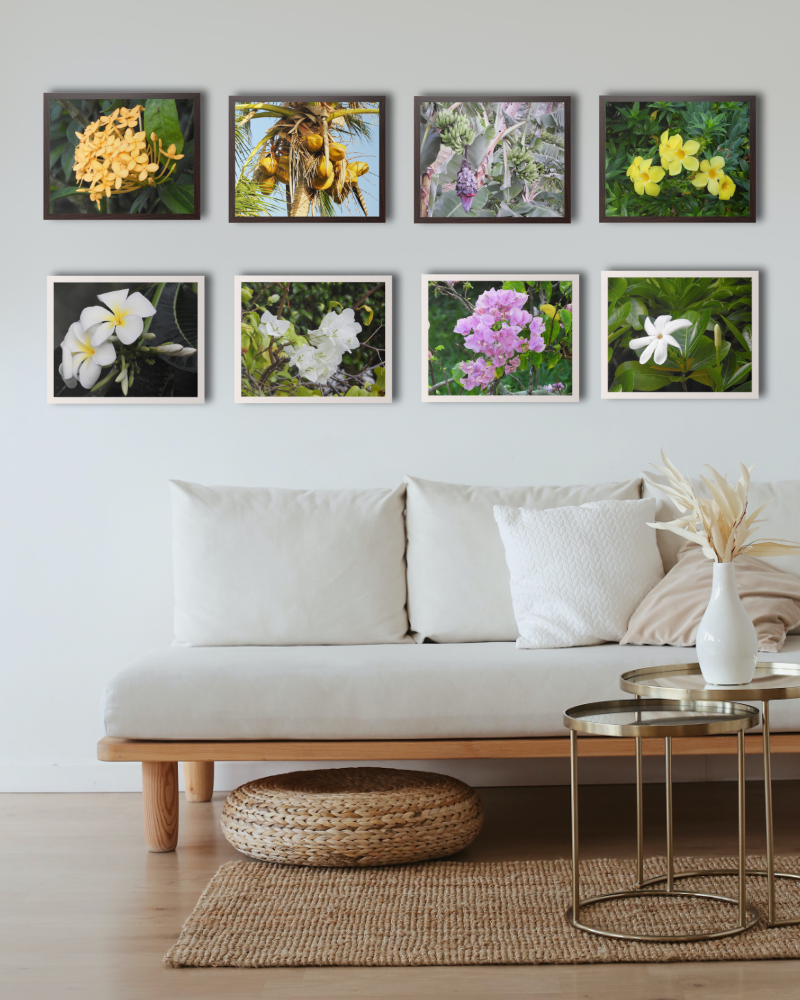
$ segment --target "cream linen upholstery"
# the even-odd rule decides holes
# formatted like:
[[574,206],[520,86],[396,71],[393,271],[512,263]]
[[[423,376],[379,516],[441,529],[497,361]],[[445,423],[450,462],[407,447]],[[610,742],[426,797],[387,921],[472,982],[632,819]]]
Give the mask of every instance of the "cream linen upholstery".
[[[621,643],[684,646],[694,646],[699,625],[708,603],[712,584],[713,563],[705,557],[698,545],[687,541],[679,552],[676,564],[657,586],[649,592],[633,614]],[[742,555],[735,560],[737,587],[745,609],[753,622],[758,636],[758,648],[763,651],[774,652],[781,650],[787,632],[800,624],[800,576],[777,570],[758,558]]]
[[212,487],[172,481],[175,608],[175,632],[177,641],[193,645],[347,645],[409,642],[406,609],[404,502],[405,488],[362,490],[299,490],[256,488]]
[[[310,647],[174,647],[152,652],[119,673],[106,689],[104,712],[106,735],[145,739],[317,739],[563,736],[562,710],[574,704],[623,696],[618,683],[620,672],[640,666],[697,661],[694,648],[604,645],[550,650],[521,650],[511,643],[378,645]],[[772,703],[772,723],[777,730],[800,731],[800,700]],[[761,654],[761,659],[800,661],[800,637],[789,637],[781,654]]]
[[519,634],[514,616],[510,588],[510,576],[500,535],[493,514],[493,505],[545,509],[608,500],[639,500],[642,480],[582,486],[497,488],[464,486],[406,477],[407,494],[406,505],[408,604],[411,629],[420,643],[426,637],[440,643],[514,641]]

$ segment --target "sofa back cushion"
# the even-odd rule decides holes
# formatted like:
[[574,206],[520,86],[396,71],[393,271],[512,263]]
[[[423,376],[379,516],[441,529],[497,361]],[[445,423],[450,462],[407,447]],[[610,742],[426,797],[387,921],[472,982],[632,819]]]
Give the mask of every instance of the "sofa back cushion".
[[460,642],[514,641],[519,634],[513,612],[508,565],[492,509],[495,505],[541,509],[585,504],[591,501],[640,499],[642,479],[586,486],[497,488],[454,485],[406,477],[406,510],[409,620],[418,641]]
[[297,490],[262,488],[212,487],[174,481],[172,487],[174,540],[175,632],[177,641],[194,645],[335,645],[409,642],[406,609],[404,505],[405,488],[362,490]]

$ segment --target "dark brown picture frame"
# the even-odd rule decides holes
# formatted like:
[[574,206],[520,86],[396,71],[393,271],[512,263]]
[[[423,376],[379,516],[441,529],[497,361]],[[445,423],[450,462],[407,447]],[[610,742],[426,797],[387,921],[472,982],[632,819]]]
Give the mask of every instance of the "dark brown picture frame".
[[[685,95],[681,94],[639,95],[618,94],[614,95],[600,95],[599,100],[599,221],[610,223],[755,223],[757,218],[757,95]],[[738,101],[750,103],[749,157],[750,211],[748,216],[676,216],[672,217],[658,216],[610,216],[606,214],[606,105],[611,102],[629,103],[636,102],[649,103],[658,101],[705,102]]]
[[379,109],[378,154],[379,163],[378,192],[379,213],[374,216],[309,216],[305,217],[277,216],[236,216],[235,210],[236,167],[234,133],[235,107],[237,103],[252,103],[266,100],[264,92],[260,95],[237,95],[229,97],[229,223],[289,223],[294,224],[385,223],[386,217],[386,97],[358,95],[353,96],[316,94],[310,95],[285,95],[270,94],[270,99],[276,102],[291,101],[299,102],[322,101],[340,101],[349,103],[366,102],[377,104]]
[[[414,97],[414,222],[424,224],[469,224],[482,223],[499,224],[508,223],[537,224],[571,224],[571,164],[572,142],[571,119],[571,96],[542,96],[524,97],[500,95],[496,96],[430,95]],[[420,148],[419,125],[422,104],[432,101],[438,103],[452,103],[456,101],[467,103],[484,103],[509,102],[532,103],[552,102],[564,104],[564,214],[560,217],[543,217],[531,218],[508,216],[480,218],[458,218],[423,216],[419,215],[420,201]]]
[[[202,155],[201,132],[201,94],[197,92],[127,91],[67,91],[43,94],[44,125],[43,204],[44,220],[79,220],[180,220],[195,221],[201,218],[201,159]],[[194,211],[190,213],[165,213],[151,214],[109,213],[94,211],[85,214],[78,212],[51,213],[50,205],[50,100],[133,100],[139,98],[149,99],[156,98],[193,101],[193,143]]]

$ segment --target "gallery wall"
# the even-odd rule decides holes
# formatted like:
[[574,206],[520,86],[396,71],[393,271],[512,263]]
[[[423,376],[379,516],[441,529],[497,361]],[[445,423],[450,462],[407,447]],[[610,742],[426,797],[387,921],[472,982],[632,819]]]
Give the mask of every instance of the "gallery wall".
[[[800,478],[798,447],[800,332],[797,312],[799,195],[794,176],[798,162],[796,39],[800,15],[783,3],[670,6],[636,11],[629,3],[513,0],[494,6],[472,0],[411,0],[395,5],[352,2],[269,5],[244,0],[234,6],[206,0],[148,0],[104,15],[107,25],[52,0],[34,0],[6,11],[0,52],[2,139],[2,441],[2,697],[0,701],[0,788],[14,790],[136,789],[139,766],[96,763],[101,692],[108,677],[147,650],[171,642],[170,510],[167,483],[172,477],[201,483],[335,488],[395,485],[405,474],[464,483],[515,484],[588,482],[636,476],[664,448],[687,471],[706,461],[731,472],[740,459],[756,465],[755,478]],[[578,272],[581,277],[581,402],[562,406],[432,405],[419,401],[420,276],[421,272]],[[235,406],[232,393],[233,275],[296,272],[394,275],[395,401],[376,407]],[[760,139],[759,218],[755,225],[601,225],[598,221],[598,95],[644,90],[674,93],[757,93]],[[200,221],[46,222],[41,219],[41,93],[69,89],[201,91],[203,95],[203,217]],[[46,402],[46,276],[115,273],[205,274],[207,294],[207,402],[196,406],[47,406]],[[387,223],[367,226],[230,225],[227,220],[228,95],[297,91],[387,94]],[[470,94],[567,94],[573,97],[573,223],[559,226],[413,226],[413,96]],[[761,399],[600,399],[600,270],[623,269],[759,269],[761,276]],[[562,780],[560,764],[510,763],[449,768],[478,783]],[[220,768],[220,785],[230,787],[254,768]],[[611,781],[621,773],[602,764],[593,777]],[[718,774],[695,760],[686,775]]]

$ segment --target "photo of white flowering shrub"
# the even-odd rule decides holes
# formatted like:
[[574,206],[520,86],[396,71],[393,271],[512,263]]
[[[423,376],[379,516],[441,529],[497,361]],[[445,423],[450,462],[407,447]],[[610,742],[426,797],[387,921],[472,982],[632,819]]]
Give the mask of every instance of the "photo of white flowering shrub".
[[175,218],[196,219],[200,218],[199,153],[199,94],[164,95],[137,93],[127,95],[111,94],[45,94],[45,194],[44,215],[45,219]]
[[387,402],[391,400],[391,278],[387,276],[299,277],[237,276],[235,398],[240,402]]
[[416,98],[416,171],[415,222],[515,221],[520,222],[570,222],[570,98],[517,98],[504,101],[487,101],[471,98],[461,100]]
[[48,279],[49,345],[48,401],[58,403],[203,402],[203,277],[143,277],[52,277]]
[[464,276],[446,275],[423,275],[423,401],[569,401],[578,399],[578,354],[579,346],[578,291],[579,277],[575,274],[554,275]]

